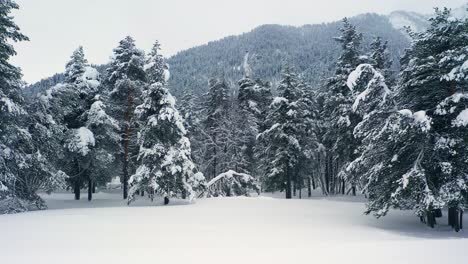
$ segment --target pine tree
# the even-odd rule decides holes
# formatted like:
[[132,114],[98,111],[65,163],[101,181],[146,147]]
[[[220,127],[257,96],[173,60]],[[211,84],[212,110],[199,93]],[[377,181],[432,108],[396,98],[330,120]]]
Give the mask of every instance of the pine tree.
[[112,115],[119,123],[121,138],[121,158],[119,159],[122,165],[122,175],[121,180],[123,184],[123,198],[128,199],[128,179],[135,169],[134,161],[132,157],[136,156],[138,151],[136,141],[137,122],[134,117],[134,113],[136,106],[140,104],[140,99],[142,91],[146,84],[146,75],[144,69],[145,62],[144,53],[135,46],[135,42],[131,37],[127,37],[119,42],[119,46],[114,51],[114,57],[107,71],[107,83],[110,88],[110,99],[112,106]]
[[13,194],[14,190],[9,189],[14,185],[15,179],[15,164],[20,164],[20,159],[24,159],[18,144],[19,139],[13,135],[18,135],[21,128],[16,121],[18,117],[24,115],[25,111],[22,106],[24,100],[21,95],[21,74],[20,69],[10,64],[8,58],[17,54],[9,41],[26,41],[29,39],[22,34],[10,15],[12,9],[19,9],[18,5],[12,1],[0,1],[0,18],[2,21],[0,28],[0,93],[0,151],[5,154],[0,156],[0,199]]
[[202,167],[205,175],[210,179],[216,177],[218,174],[229,170],[230,165],[229,164],[230,160],[226,158],[228,147],[233,143],[233,139],[228,135],[233,131],[229,130],[231,126],[229,118],[231,107],[231,99],[228,86],[224,80],[212,79],[209,82],[210,89],[207,95],[207,100],[205,101],[204,112],[205,118],[203,121],[203,132],[204,137],[203,141],[206,148],[204,151],[204,164]]
[[[334,76],[328,79],[325,86],[325,90],[321,96],[324,100],[323,105],[323,120],[322,124],[326,126],[322,131],[326,134],[320,136],[327,149],[325,157],[325,193],[335,193],[338,180],[338,176],[348,162],[354,159],[353,157],[355,148],[358,144],[353,135],[354,126],[359,122],[359,117],[352,113],[353,93],[347,85],[348,76],[360,63],[359,49],[362,39],[362,34],[357,32],[355,27],[345,17],[341,30],[341,36],[334,39],[341,44],[342,51],[336,66],[336,70]],[[356,186],[352,186],[354,191]]]
[[430,226],[434,226],[436,212],[445,206],[449,206],[449,223],[458,231],[461,227],[460,220],[466,201],[467,185],[465,176],[467,172],[466,161],[467,146],[465,113],[468,105],[468,98],[463,89],[467,86],[466,71],[466,59],[464,55],[460,56],[467,48],[467,21],[451,18],[449,10],[445,9],[442,11],[436,10],[436,16],[430,20],[432,26],[425,32],[411,35],[414,39],[412,48],[408,51],[403,60],[403,67],[395,96],[397,111],[391,111],[381,128],[370,132],[366,157],[358,163],[364,164],[366,184],[365,191],[368,195],[369,199],[367,212],[380,216],[385,215],[390,208],[407,209],[413,210]]
[[40,188],[49,192],[63,183],[65,175],[55,170],[47,156],[47,147],[52,146],[47,141],[53,139],[49,132],[40,121],[37,113],[27,114],[28,107],[21,94],[21,73],[20,69],[10,64],[9,59],[17,53],[9,42],[28,41],[27,37],[21,33],[10,15],[12,9],[19,9],[18,5],[12,1],[6,0],[0,2],[0,59],[0,154],[0,201],[0,213],[10,213],[34,209],[42,209],[46,207],[44,202],[36,193]]
[[383,76],[384,76],[387,83],[390,86],[394,84],[394,77],[391,68],[393,62],[390,58],[390,55],[388,49],[388,41],[383,42],[381,37],[376,37],[370,45],[370,53],[369,55],[370,63],[373,67],[382,72]]
[[[138,141],[140,145],[138,160],[140,164],[135,173],[129,180],[131,186],[129,194],[129,202],[134,201],[136,191],[146,191],[153,200],[155,193],[165,197],[165,203],[169,203],[169,197],[180,197],[194,199],[196,188],[200,188],[204,178],[200,173],[194,174],[195,166],[191,158],[190,142],[186,135],[183,119],[175,107],[175,99],[164,86],[163,71],[164,64],[160,64],[159,67],[146,67],[148,79],[151,84],[149,88],[143,92],[144,103],[137,107],[136,114],[143,123],[141,129]],[[153,50],[150,57],[159,57],[157,51]],[[150,58],[149,61],[154,61],[154,58]]]
[[280,96],[274,98],[267,118],[271,121],[272,126],[261,133],[258,137],[266,146],[264,158],[265,163],[264,168],[266,171],[266,190],[285,190],[286,199],[292,198],[292,183],[296,176],[297,172],[295,168],[302,150],[300,144],[299,137],[303,132],[305,124],[302,121],[300,110],[298,102],[301,98],[301,92],[297,75],[291,71],[289,67],[285,67],[283,73],[283,77],[278,88]]
[[74,51],[71,57],[71,60],[66,64],[65,77],[65,81],[68,83],[82,82],[81,78],[85,72],[86,71],[86,67],[88,63],[85,57],[83,47],[81,46],[76,50]]

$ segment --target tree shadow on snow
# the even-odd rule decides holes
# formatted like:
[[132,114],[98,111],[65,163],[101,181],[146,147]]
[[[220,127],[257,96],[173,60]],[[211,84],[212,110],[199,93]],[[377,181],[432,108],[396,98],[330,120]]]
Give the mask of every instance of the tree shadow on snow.
[[464,239],[468,238],[468,221],[466,216],[463,221],[463,225],[466,230],[462,230],[457,233],[448,225],[447,215],[447,211],[443,211],[443,218],[437,218],[437,225],[433,228],[428,227],[426,224],[420,222],[418,217],[411,212],[405,211],[395,211],[397,210],[389,212],[387,216],[377,219],[370,215],[366,217],[367,219],[364,225],[385,231],[409,237],[431,239]]

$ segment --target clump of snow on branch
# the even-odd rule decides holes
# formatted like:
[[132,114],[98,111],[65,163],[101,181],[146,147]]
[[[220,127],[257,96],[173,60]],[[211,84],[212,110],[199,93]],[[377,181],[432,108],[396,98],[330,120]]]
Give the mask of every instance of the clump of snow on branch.
[[91,148],[95,146],[95,140],[94,135],[89,129],[85,127],[80,127],[82,128],[75,129],[73,132],[73,136],[70,141],[68,145],[68,149],[72,152],[75,152],[81,154],[82,156],[86,156],[89,152]]
[[466,110],[461,111],[459,115],[457,117],[453,122],[453,126],[458,126],[456,127],[464,126],[468,126],[468,109],[464,109]]

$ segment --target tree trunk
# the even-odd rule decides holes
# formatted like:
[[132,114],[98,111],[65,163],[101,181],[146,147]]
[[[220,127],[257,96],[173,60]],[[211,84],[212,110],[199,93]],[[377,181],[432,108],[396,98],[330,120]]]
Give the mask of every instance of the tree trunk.
[[296,197],[297,184],[295,179],[294,181],[292,181],[293,196]]
[[428,210],[427,215],[427,225],[432,228],[434,228],[435,224],[435,218],[433,213],[432,210]]
[[286,164],[286,199],[290,199],[292,198],[291,191],[292,193],[291,186],[291,176],[289,170],[289,166],[290,165]]
[[141,190],[140,192],[141,196],[144,196],[144,192],[145,194],[144,190]]
[[93,187],[93,183],[91,179],[92,178],[88,178],[88,201],[91,201],[92,199],[93,193],[92,191]]
[[345,194],[345,190],[346,184],[344,179],[342,179],[341,184],[341,194],[344,195]]
[[164,205],[170,204],[169,203],[170,201],[168,197],[164,197]]
[[312,175],[311,179],[312,177],[312,189],[315,190],[316,188],[316,183],[314,178]]
[[74,192],[75,200],[80,200],[80,190],[81,188],[80,183],[77,179],[74,183]]
[[448,210],[448,225],[452,227],[453,229],[454,227],[454,221],[455,223],[454,219],[455,215],[454,212],[455,208],[453,207],[449,207]]
[[96,192],[96,183],[93,183],[92,188],[92,193],[95,194]]
[[325,158],[325,187],[327,195],[330,193],[330,176],[329,161],[329,157],[328,151]]
[[352,195],[355,196],[356,196],[356,187],[354,184],[352,187]]
[[308,193],[308,194],[309,199],[312,195],[312,182],[311,177],[308,177],[307,179]]

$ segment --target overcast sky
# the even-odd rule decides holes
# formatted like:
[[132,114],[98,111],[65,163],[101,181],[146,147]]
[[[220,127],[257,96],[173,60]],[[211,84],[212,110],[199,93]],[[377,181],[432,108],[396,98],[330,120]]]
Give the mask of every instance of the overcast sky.
[[55,73],[63,71],[66,62],[74,49],[80,45],[84,46],[87,58],[91,63],[100,64],[107,62],[119,40],[130,34],[135,38],[139,47],[148,50],[156,38],[163,44],[163,53],[168,56],[172,55],[182,50],[230,35],[246,32],[261,24],[275,24],[300,25],[334,21],[342,18],[368,12],[387,14],[395,10],[409,10],[429,14],[434,6],[459,7],[468,0],[230,0],[226,1],[220,0],[16,0],[21,9],[14,13],[16,21],[24,33],[30,37],[31,41],[16,45],[19,54],[11,60],[16,65],[21,67],[26,81],[32,83]]

